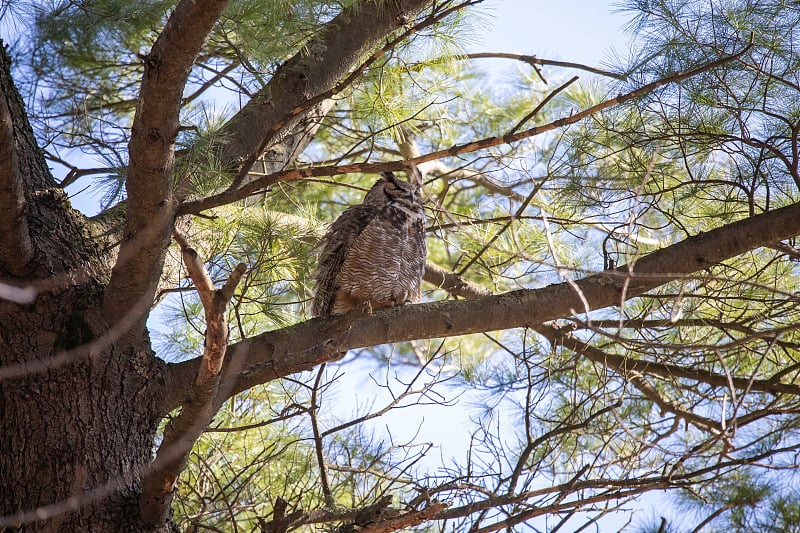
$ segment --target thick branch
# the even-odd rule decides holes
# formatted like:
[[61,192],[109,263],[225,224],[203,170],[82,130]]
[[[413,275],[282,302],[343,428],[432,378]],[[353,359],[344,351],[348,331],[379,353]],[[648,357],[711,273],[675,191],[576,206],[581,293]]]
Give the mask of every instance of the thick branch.
[[268,141],[281,130],[290,129],[311,106],[331,96],[330,92],[385,38],[430,4],[432,0],[399,0],[389,3],[362,1],[344,10],[320,31],[293,57],[280,67],[267,85],[256,93],[251,99],[221,130],[226,142],[221,155],[222,163],[242,163],[255,158]]
[[[7,85],[12,82],[4,74],[0,86],[0,228],[3,228],[3,236],[0,240],[0,269],[16,276],[23,276],[26,272],[26,267],[33,257],[33,248],[28,228],[27,209],[17,151],[11,109],[8,102]],[[4,62],[8,59],[3,49],[2,54]],[[0,69],[6,74],[6,68],[4,64]]]
[[687,72],[681,72],[645,85],[628,93],[620,95],[563,118],[525,130],[500,136],[485,138],[422,155],[409,160],[380,163],[366,163],[287,170],[260,178],[238,189],[225,191],[207,198],[185,203],[178,207],[178,214],[197,214],[204,210],[234,202],[259,192],[278,182],[295,180],[312,177],[331,176],[358,172],[363,173],[377,173],[407,169],[411,165],[422,167],[424,163],[439,159],[456,156],[505,144],[510,144],[575,123],[604,110],[649,93],[662,86],[682,81],[737,59],[749,49],[749,45],[739,53],[719,59]]
[[[267,332],[232,346],[227,360],[241,370],[223,369],[230,394],[255,385],[309,369],[328,360],[327,354],[332,344],[339,351],[415,339],[452,336],[522,327],[532,327],[557,319],[614,305],[623,305],[625,301],[670,281],[682,278],[758,247],[800,234],[800,204],[795,204],[774,211],[744,219],[696,236],[650,254],[631,264],[590,276],[581,280],[466,300],[438,302],[389,308],[351,322],[347,315],[318,318],[276,331]],[[196,374],[199,360],[171,365],[177,397],[172,400],[179,403]]]
[[[109,322],[117,322],[131,309],[133,301],[149,294],[154,296],[168,245],[174,216],[173,193],[174,145],[178,131],[182,93],[191,69],[202,46],[228,0],[182,0],[170,16],[165,27],[145,59],[145,69],[132,128],[129,146],[129,164],[126,184],[127,196],[127,216],[125,234],[106,294],[105,306]],[[138,322],[139,328],[144,326],[143,316]]]
[[163,438],[149,471],[142,481],[142,491],[139,498],[139,512],[144,523],[153,528],[161,527],[167,521],[178,477],[187,464],[189,454],[193,446],[220,407],[213,401],[219,386],[219,380],[212,380],[203,386],[192,387],[192,396],[186,400],[179,415],[165,426]]

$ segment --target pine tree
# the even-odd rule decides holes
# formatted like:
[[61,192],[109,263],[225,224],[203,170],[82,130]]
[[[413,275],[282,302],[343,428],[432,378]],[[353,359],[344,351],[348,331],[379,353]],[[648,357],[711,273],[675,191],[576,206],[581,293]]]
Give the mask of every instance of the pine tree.
[[[800,105],[797,9],[785,2],[630,2],[635,48],[619,65],[603,68],[499,52],[468,54],[462,45],[478,32],[490,9],[479,0],[238,0],[86,1],[2,5],[3,21],[19,30],[0,60],[0,529],[77,531],[400,531],[579,530],[590,525],[626,523],[640,531],[793,531],[800,525],[795,495],[798,411],[797,268]],[[424,173],[429,221],[424,303],[313,319],[309,312],[315,243],[345,207],[359,202],[379,171],[408,172],[413,164]],[[478,65],[487,58],[516,62],[521,66],[514,87],[495,89]],[[75,210],[66,192],[88,188],[98,201],[95,213]],[[678,520],[662,504],[643,519],[630,509],[655,497],[687,512]]]

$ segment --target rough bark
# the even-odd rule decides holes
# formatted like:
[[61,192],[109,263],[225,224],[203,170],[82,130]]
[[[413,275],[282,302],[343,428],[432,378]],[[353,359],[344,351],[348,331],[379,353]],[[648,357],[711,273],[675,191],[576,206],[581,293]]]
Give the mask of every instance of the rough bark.
[[122,349],[112,345],[92,354],[77,347],[91,341],[98,330],[98,318],[90,309],[96,308],[102,293],[85,284],[58,295],[41,295],[34,305],[22,309],[8,301],[0,305],[3,322],[0,349],[4,366],[42,360],[71,350],[69,362],[49,368],[29,364],[23,376],[3,380],[0,386],[0,527],[26,524],[25,530],[104,531],[135,531],[141,529],[137,507],[139,478],[149,465],[153,439],[160,416],[158,383],[162,380],[160,363],[152,355],[144,338],[138,351],[132,344]]
[[[162,414],[163,364],[154,357],[145,336],[134,337],[124,347],[108,335],[100,312],[104,286],[109,274],[104,254],[89,237],[83,217],[70,208],[68,200],[52,179],[26,118],[21,99],[10,79],[8,56],[0,50],[0,92],[5,93],[16,144],[17,166],[9,170],[16,175],[26,202],[33,259],[10,280],[7,272],[0,272],[0,282],[13,283],[30,291],[32,301],[24,305],[0,298],[0,518],[0,528],[22,526],[25,531],[135,531],[142,528],[136,510],[139,476],[148,467],[156,426]],[[8,153],[10,139],[0,138],[0,151]]]
[[27,205],[22,185],[22,179],[10,108],[16,103],[9,101],[9,96],[2,87],[8,84],[3,82],[0,86],[0,151],[0,228],[4,228],[4,235],[0,242],[0,268],[16,276],[24,275],[27,266],[33,257],[33,249],[28,228]]

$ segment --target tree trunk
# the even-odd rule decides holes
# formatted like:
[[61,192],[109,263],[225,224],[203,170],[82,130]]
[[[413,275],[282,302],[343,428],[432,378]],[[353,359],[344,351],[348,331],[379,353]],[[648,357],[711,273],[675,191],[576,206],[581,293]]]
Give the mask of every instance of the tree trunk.
[[[0,532],[7,527],[29,531],[135,531],[145,529],[138,517],[138,484],[151,459],[157,425],[163,414],[164,364],[153,356],[146,331],[137,337],[122,335],[101,316],[103,290],[108,279],[110,262],[88,237],[87,220],[69,207],[68,199],[55,184],[29,126],[21,100],[11,81],[7,56],[0,45],[0,96],[6,103],[5,113],[11,118],[11,143],[18,162],[16,171],[24,197],[13,199],[24,207],[20,225],[27,225],[26,231],[14,233],[30,239],[34,256],[23,271],[2,268],[12,260],[0,262],[0,465]],[[26,290],[13,302],[12,287]],[[7,227],[0,238],[6,239]]]
[[[0,346],[3,369],[14,377],[5,377],[0,385],[0,419],[3,425],[0,440],[0,515],[14,515],[29,523],[31,511],[43,519],[27,525],[22,530],[112,531],[135,531],[143,528],[138,522],[137,488],[143,470],[150,462],[154,436],[160,416],[157,391],[162,370],[143,339],[138,346],[113,344],[95,354],[78,347],[95,338],[100,329],[90,314],[98,297],[85,296],[77,288],[57,296],[41,295],[34,304],[22,309],[16,304],[4,301],[0,307],[0,321],[3,325]],[[49,365],[44,361],[52,357],[56,364]],[[14,519],[2,523],[12,526]]]

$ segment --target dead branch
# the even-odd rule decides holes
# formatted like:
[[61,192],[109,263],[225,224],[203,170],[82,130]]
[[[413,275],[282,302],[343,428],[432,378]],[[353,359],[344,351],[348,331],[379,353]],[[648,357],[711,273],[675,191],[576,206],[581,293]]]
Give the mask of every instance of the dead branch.
[[203,385],[218,374],[221,368],[228,342],[228,328],[225,313],[226,308],[234,294],[235,289],[246,271],[246,267],[243,263],[239,263],[221,289],[215,289],[212,281],[197,253],[187,242],[181,233],[174,229],[173,236],[180,248],[183,260],[204,308],[206,323],[205,345],[202,365],[196,380],[197,385]]
[[379,519],[371,523],[363,525],[358,529],[358,533],[389,533],[406,529],[436,518],[436,516],[447,508],[449,504],[437,501],[432,501],[426,508],[418,511],[410,511],[398,514],[392,517],[390,513],[388,518],[383,519]]
[[435,287],[446,291],[454,296],[458,296],[466,298],[475,298],[485,296],[492,294],[489,290],[477,284],[464,280],[462,277],[448,271],[432,263],[427,262],[425,268],[423,279]]

